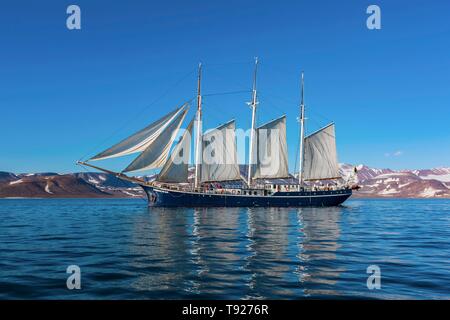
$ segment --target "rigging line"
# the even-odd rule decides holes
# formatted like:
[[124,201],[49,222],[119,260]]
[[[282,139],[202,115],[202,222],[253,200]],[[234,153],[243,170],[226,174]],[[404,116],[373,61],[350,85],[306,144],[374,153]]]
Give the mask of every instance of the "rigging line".
[[298,101],[296,101],[283,95],[274,94],[274,93],[269,90],[264,90],[266,96],[273,96],[275,98],[283,100],[288,103],[298,105]]
[[[309,114],[312,114],[313,117],[310,117],[309,120],[320,126],[320,124],[318,121],[314,120],[314,116],[322,119],[327,121],[328,122],[333,122],[332,120],[321,114],[313,110],[309,110],[308,108]],[[286,113],[286,111],[281,109],[271,102],[272,98],[270,98],[266,95],[263,95],[264,98],[266,103],[267,103],[275,109],[283,113]],[[287,101],[288,101],[288,99],[284,99]]]
[[[298,103],[299,102],[295,102],[289,98],[275,94],[272,93],[272,92],[265,90],[265,96],[267,100],[268,95],[272,96],[275,98],[283,100],[286,102],[288,102],[291,104],[297,105]],[[332,122],[332,120],[328,118],[324,115],[316,111],[317,110],[313,108],[312,110],[309,110],[310,115],[311,114],[319,117],[330,122]],[[271,98],[273,97],[268,97]]]
[[323,119],[329,122],[333,122],[332,120],[320,113],[319,113],[313,109],[314,110],[309,110],[309,113],[313,114],[314,116],[318,116],[318,117]]
[[220,63],[206,63],[205,66],[212,67],[220,67],[224,66],[239,65],[249,65],[250,61],[240,61],[242,62],[238,62]]
[[[218,70],[214,70],[214,68],[212,69],[208,69],[209,71],[209,76],[215,77],[217,79],[223,81],[221,82],[229,83],[230,81],[230,79],[226,78],[221,74],[216,71]],[[240,87],[247,87],[247,83],[244,84],[241,80],[237,80],[234,76],[232,79],[233,84],[235,84]]]
[[214,103],[212,105],[210,102],[206,102],[202,101],[202,104],[208,107],[208,106],[213,108],[204,108],[202,111],[204,112],[205,118],[212,118],[220,123],[224,122],[222,117],[217,117],[216,114],[218,110],[222,116],[224,113],[227,117],[234,118],[235,118],[235,115],[228,112]]
[[[317,121],[313,119],[309,119],[310,124],[312,122],[320,128],[316,130],[315,130],[312,132],[307,135],[309,135],[316,132],[317,131],[323,128],[323,125]],[[327,134],[330,136],[333,136],[331,135]]]
[[91,173],[82,165],[80,165],[81,168],[87,172],[85,173]]
[[[283,114],[286,114],[286,110],[284,110],[279,107],[275,104],[273,102],[270,97],[269,99],[268,96],[267,96],[263,94],[262,96],[265,101],[264,102],[269,104],[272,107]],[[261,96],[261,94],[258,95]]]
[[204,94],[201,96],[206,97],[212,96],[227,95],[234,94],[247,93],[251,92],[251,90],[241,90],[237,91],[222,92],[216,93]]
[[[121,180],[115,176],[113,176],[114,181],[113,186],[116,190],[120,188],[119,183]],[[88,171],[86,167],[82,165],[80,166],[87,174],[94,173],[96,172]],[[142,199],[142,200],[146,201],[144,197],[139,196],[138,199]],[[94,184],[91,185],[95,186],[98,189],[103,192],[103,191]],[[106,173],[106,175],[112,175],[107,173]],[[145,192],[144,190],[144,194],[145,196]]]
[[298,65],[283,66],[278,63],[273,63],[273,60],[267,59],[269,60],[265,60],[265,65],[269,71],[269,72],[274,74],[276,77],[280,76],[278,77],[287,78],[285,77],[292,78],[290,77],[297,79],[298,77],[298,70],[301,69]]
[[[108,141],[119,132],[123,130],[129,123],[129,122],[134,120],[139,116],[146,110],[155,104],[171,92],[173,88],[177,87],[180,83],[184,81],[185,79],[196,71],[196,69],[193,69],[190,71],[177,81],[173,84],[165,91],[148,105],[147,105],[139,110],[134,116],[127,121],[120,127],[116,130],[109,136],[106,138],[100,143],[92,148],[83,156],[79,159],[80,161],[96,149],[107,142]],[[195,99],[193,98],[189,100],[188,99],[187,103],[190,103]]]
[[[86,153],[83,157],[80,158],[80,161],[84,158],[89,154],[99,147],[104,144],[108,141],[114,136],[125,128],[127,127],[128,123],[124,123],[120,128],[115,131],[108,137],[102,141],[102,142],[90,149],[90,151]],[[154,101],[153,103],[147,106],[147,107],[140,110],[139,113],[130,120],[128,121],[131,121],[135,119],[141,114],[145,111],[146,108],[148,108],[157,102],[158,101]],[[186,101],[182,104],[191,104],[194,99],[196,99],[196,97],[194,97],[189,100]]]

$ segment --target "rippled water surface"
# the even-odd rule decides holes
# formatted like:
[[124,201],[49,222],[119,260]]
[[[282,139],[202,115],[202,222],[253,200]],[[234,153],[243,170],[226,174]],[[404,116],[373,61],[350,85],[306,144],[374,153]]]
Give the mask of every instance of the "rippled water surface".
[[[68,200],[20,199],[0,199],[0,299],[177,299],[190,298],[233,299],[256,298],[288,299],[309,298],[425,298],[450,299],[450,200],[349,200],[344,206],[331,208],[245,209],[150,209],[143,200],[72,199]],[[81,290],[67,290],[66,285],[66,267],[74,264],[81,268]],[[369,265],[378,265],[381,270],[381,290],[368,290],[366,269]]]

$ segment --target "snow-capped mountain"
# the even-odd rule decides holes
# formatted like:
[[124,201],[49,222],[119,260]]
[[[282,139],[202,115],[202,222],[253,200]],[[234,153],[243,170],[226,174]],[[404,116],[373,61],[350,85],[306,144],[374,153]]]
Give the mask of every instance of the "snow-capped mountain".
[[85,173],[62,174],[52,173],[35,173],[16,174],[5,172],[0,172],[0,197],[24,197],[55,198],[74,197],[78,198],[89,197],[143,197],[144,193],[140,187],[134,184],[118,179],[113,175],[109,174],[91,172]]
[[3,183],[9,183],[9,182],[18,180],[19,178],[18,176],[12,173],[8,172],[0,172],[0,184]]
[[418,170],[413,170],[412,173],[426,180],[436,180],[447,183],[450,183],[450,168],[434,168],[436,169]]
[[[450,168],[440,168],[421,170],[398,170],[369,168],[369,167],[362,165],[353,166],[348,164],[340,164],[341,174],[346,177],[353,176],[354,180],[361,188],[359,191],[355,192],[355,196],[366,197],[387,197],[410,198],[450,198]],[[356,177],[353,173],[356,167]]]
[[[104,192],[93,185],[88,183],[82,179],[70,174],[59,175],[22,174],[18,175],[8,175],[10,178],[0,181],[0,197],[27,197],[25,198],[34,197],[38,198],[61,197],[107,197],[111,195]],[[6,176],[6,173],[1,173],[1,176]]]

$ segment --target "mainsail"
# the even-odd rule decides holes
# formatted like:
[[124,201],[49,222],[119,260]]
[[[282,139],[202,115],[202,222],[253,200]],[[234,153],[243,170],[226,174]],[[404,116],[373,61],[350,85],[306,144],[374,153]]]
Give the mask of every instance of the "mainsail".
[[158,120],[148,126],[102,152],[91,158],[90,161],[99,160],[123,156],[144,151],[161,133],[183,110],[185,108],[186,104],[185,104]]
[[152,169],[162,167],[168,156],[170,149],[178,131],[185,117],[188,110],[186,108],[182,113],[178,114],[174,120],[166,127],[164,129],[147,147],[123,172],[135,171],[139,170],[139,171]]
[[286,137],[286,117],[283,116],[257,128],[256,132],[257,138],[257,156],[256,169],[254,172],[253,178],[284,178],[289,177],[288,166],[288,157]]
[[188,182],[188,169],[190,157],[191,143],[192,130],[194,122],[193,118],[187,127],[186,130],[174,148],[169,158],[161,170],[158,176],[157,180],[161,182],[174,183],[179,183]]
[[218,127],[203,134],[203,158],[201,166],[201,179],[203,182],[208,181],[221,181],[240,180],[240,174],[237,160],[237,156],[235,132],[235,121],[232,120]]
[[303,176],[305,180],[310,180],[331,179],[340,177],[339,172],[337,157],[335,137],[335,126],[333,122],[325,127],[306,137],[304,141],[305,146],[304,153]]

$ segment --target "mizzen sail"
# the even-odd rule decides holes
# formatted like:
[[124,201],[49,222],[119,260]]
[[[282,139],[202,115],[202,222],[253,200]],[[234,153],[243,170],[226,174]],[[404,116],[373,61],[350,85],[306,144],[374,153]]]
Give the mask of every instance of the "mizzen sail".
[[162,167],[167,159],[170,149],[188,110],[186,109],[181,113],[179,113],[176,117],[151,143],[127,168],[123,170],[123,172],[138,171],[153,169]]
[[169,124],[182,112],[186,105],[185,104],[158,120],[148,126],[125,139],[91,158],[90,161],[99,160],[123,156],[144,151],[149,145],[153,143]]
[[306,137],[304,141],[305,148],[304,151],[303,176],[305,180],[335,179],[340,177],[337,157],[335,137],[335,126],[333,122],[327,126]]

